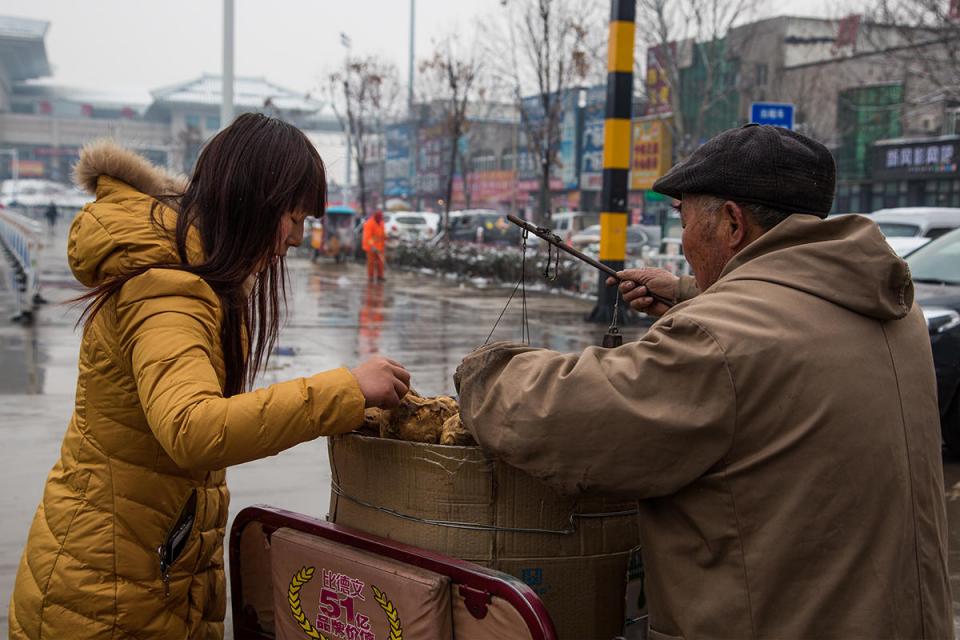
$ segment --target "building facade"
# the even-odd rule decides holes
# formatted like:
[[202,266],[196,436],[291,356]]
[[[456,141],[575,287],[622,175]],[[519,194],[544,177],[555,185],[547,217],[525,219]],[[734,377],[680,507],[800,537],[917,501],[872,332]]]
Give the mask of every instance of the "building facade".
[[[212,74],[143,94],[61,86],[50,82],[51,70],[44,45],[48,22],[0,16],[0,180],[18,177],[44,178],[67,183],[83,145],[100,138],[111,138],[147,157],[151,162],[189,174],[203,143],[220,129],[221,77]],[[259,78],[237,77],[234,90],[235,113],[256,111],[280,117],[300,127],[321,153],[328,170],[328,182],[343,184],[346,171],[346,142],[338,119],[327,104]]]

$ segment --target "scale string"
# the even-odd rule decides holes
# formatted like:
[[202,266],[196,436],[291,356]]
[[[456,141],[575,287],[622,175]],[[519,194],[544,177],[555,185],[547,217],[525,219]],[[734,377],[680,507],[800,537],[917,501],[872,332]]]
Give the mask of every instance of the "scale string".
[[525,264],[528,233],[525,229],[522,236],[522,243],[521,247],[522,253],[520,278],[499,315],[486,339],[483,344],[484,347],[489,343],[492,337],[518,290],[522,290],[522,314],[521,339],[524,343],[529,344],[530,336],[528,321],[527,307],[525,285]]
[[525,344],[529,344],[531,340],[527,302],[525,286],[525,267],[527,248],[528,230],[524,229],[522,233],[522,240],[521,249],[522,253],[521,266],[521,276],[522,312],[521,341]]

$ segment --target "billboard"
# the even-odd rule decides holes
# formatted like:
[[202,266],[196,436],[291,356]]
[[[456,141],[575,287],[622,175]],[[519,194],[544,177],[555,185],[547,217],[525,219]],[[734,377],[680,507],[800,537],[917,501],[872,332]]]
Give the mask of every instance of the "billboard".
[[[564,92],[557,106],[560,110],[556,160],[551,169],[551,185],[558,181],[559,187],[551,186],[551,189],[577,189],[579,184],[578,150],[577,139],[577,106],[579,89],[572,89]],[[546,120],[540,95],[524,97],[521,104],[526,129],[543,129]],[[520,181],[538,180],[539,174],[537,154],[527,150],[521,154],[520,165]]]
[[414,192],[422,196],[439,196],[444,185],[444,179],[446,166],[444,160],[448,155],[444,152],[447,147],[446,131],[441,123],[420,127],[417,133],[417,163],[415,175],[412,186]]
[[384,192],[386,197],[397,197],[402,198],[409,197],[411,190],[413,127],[409,122],[386,126],[385,131],[386,146]]
[[668,45],[659,45],[648,48],[647,55],[646,85],[648,100],[647,112],[653,114],[668,113],[672,111],[670,86],[667,73],[669,57],[677,55],[675,42]]
[[672,134],[668,121],[656,119],[635,120],[632,124],[632,145],[630,179],[630,190],[648,190],[652,188],[654,182],[668,170],[672,163]]
[[[473,172],[468,173],[468,182],[470,187],[471,207],[485,207],[495,208],[502,203],[510,201],[513,195],[516,184],[515,172],[511,170],[491,170],[493,171]],[[465,197],[462,178],[458,175],[454,182],[452,201],[456,203],[465,203]]]
[[606,87],[601,86],[592,88],[588,91],[583,123],[582,157],[580,171],[580,189],[586,191],[600,191],[602,187],[604,124],[606,93]]
[[557,170],[555,174],[560,180],[562,184],[562,189],[569,190],[577,189],[579,185],[579,178],[577,134],[578,99],[579,89],[573,89],[565,92],[561,100],[562,114],[560,120],[560,139],[557,157]]

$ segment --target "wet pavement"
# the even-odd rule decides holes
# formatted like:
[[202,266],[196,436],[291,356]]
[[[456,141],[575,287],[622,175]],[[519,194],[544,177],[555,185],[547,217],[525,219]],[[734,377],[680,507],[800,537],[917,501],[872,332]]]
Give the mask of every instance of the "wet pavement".
[[[485,341],[513,287],[479,287],[425,274],[392,272],[384,284],[367,285],[364,271],[357,265],[314,264],[295,256],[288,261],[291,277],[289,320],[280,334],[278,353],[262,376],[263,385],[344,365],[352,366],[372,354],[384,354],[405,364],[411,372],[414,387],[424,395],[453,393],[452,374],[463,356]],[[81,292],[65,264],[65,231],[62,227],[41,255],[43,294],[51,303],[41,307],[34,327],[22,327],[7,321],[14,313],[6,264],[0,264],[0,434],[4,440],[0,453],[0,511],[5,515],[0,521],[0,629],[6,634],[7,604],[31,518],[41,495],[45,476],[55,460],[73,405],[79,333],[73,329],[81,310],[65,302]],[[261,502],[323,518],[329,503],[330,474],[323,440],[303,444],[271,458],[231,468],[227,475],[232,494],[230,519],[245,506]],[[581,321],[592,305],[589,301],[536,291],[527,295],[532,343],[563,351],[575,351],[598,342],[605,328]],[[944,465],[950,533],[950,563],[955,615],[960,609],[960,459],[944,457]],[[504,316],[493,339],[520,339],[520,314],[519,296]],[[624,329],[627,341],[643,333],[642,326]]]
[[[413,388],[424,395],[453,394],[452,375],[463,356],[485,342],[513,288],[501,286],[481,287],[427,274],[388,272],[387,282],[368,286],[364,269],[357,265],[314,264],[295,255],[288,262],[291,279],[288,320],[280,334],[277,352],[261,379],[264,385],[345,365],[353,366],[372,354],[382,354],[401,362],[411,371]],[[0,633],[7,633],[7,606],[22,548],[47,475],[56,458],[73,406],[80,332],[73,329],[82,309],[67,302],[82,292],[66,265],[66,230],[64,224],[41,253],[42,294],[50,303],[40,307],[34,326],[24,327],[8,322],[15,313],[9,282],[8,264],[0,264],[0,432],[4,441],[0,453],[0,513]],[[302,444],[274,457],[231,468],[227,473],[231,493],[230,520],[245,506],[264,503],[316,516],[325,517],[329,502],[330,474],[324,440]],[[592,306],[591,301],[543,292],[527,292],[528,312],[532,343],[564,351],[575,351],[599,342],[605,328],[581,321]],[[508,309],[492,339],[521,339],[520,294]],[[643,327],[624,328],[625,340],[641,335]]]

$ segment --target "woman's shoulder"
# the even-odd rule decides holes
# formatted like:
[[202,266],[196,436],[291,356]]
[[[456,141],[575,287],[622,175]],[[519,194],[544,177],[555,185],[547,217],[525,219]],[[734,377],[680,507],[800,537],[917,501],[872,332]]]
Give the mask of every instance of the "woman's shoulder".
[[172,310],[182,310],[178,307],[207,307],[213,310],[219,310],[220,300],[208,283],[200,276],[182,269],[156,267],[130,278],[123,286],[117,295],[118,310],[123,307],[145,302],[154,301],[167,306]]

